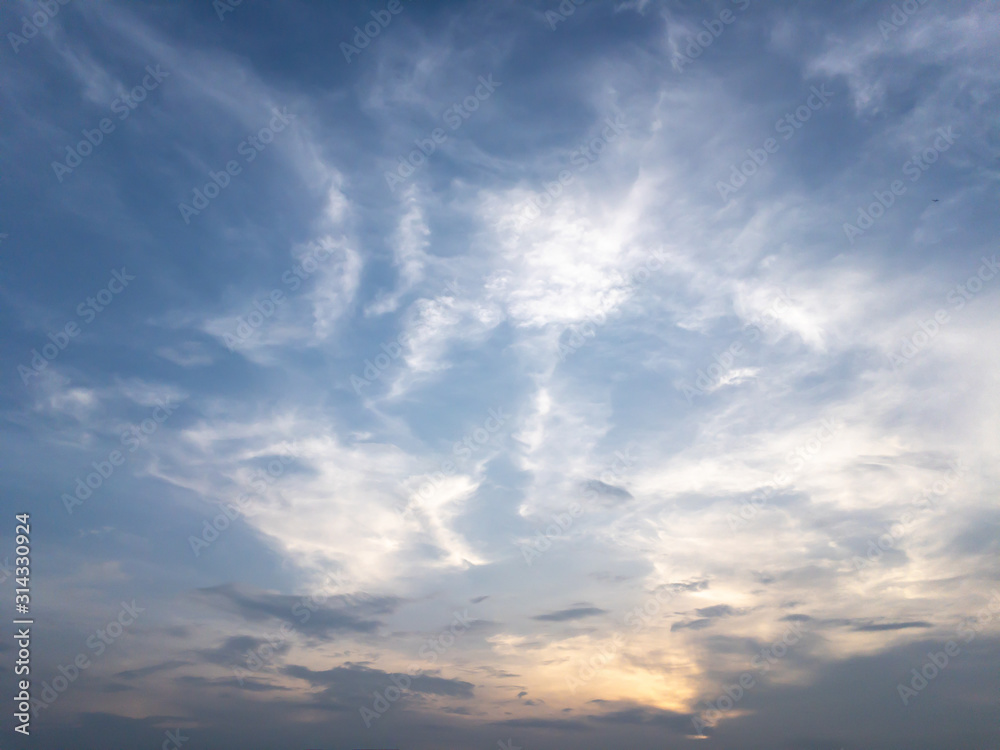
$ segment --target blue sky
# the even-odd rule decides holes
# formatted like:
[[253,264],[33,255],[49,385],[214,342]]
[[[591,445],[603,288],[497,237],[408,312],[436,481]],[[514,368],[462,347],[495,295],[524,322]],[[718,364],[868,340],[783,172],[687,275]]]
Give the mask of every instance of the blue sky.
[[3,5],[0,268],[4,557],[11,556],[14,513],[32,513],[33,737],[8,740],[33,747],[396,748],[984,748],[994,741],[1000,580],[997,564],[998,280],[998,16],[991,2],[564,1],[308,3],[66,2]]

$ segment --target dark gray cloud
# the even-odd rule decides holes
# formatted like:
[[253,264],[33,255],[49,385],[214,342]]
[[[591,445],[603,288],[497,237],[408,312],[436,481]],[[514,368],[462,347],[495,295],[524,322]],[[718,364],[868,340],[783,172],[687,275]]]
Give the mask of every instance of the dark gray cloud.
[[456,698],[473,698],[473,684],[460,679],[444,678],[431,674],[421,673],[410,675],[391,673],[362,665],[349,663],[327,670],[314,670],[298,665],[290,665],[284,668],[283,674],[305,681],[314,686],[323,688],[326,701],[338,706],[356,707],[371,702],[372,694],[394,686],[405,685],[404,693],[446,696]]
[[179,667],[191,664],[191,662],[179,660],[171,660],[144,667],[118,672],[116,676],[123,679],[137,679],[163,671],[171,670]]
[[232,584],[199,590],[200,596],[236,613],[252,622],[279,620],[287,622],[299,633],[316,636],[327,637],[339,632],[373,633],[381,623],[375,616],[390,614],[397,609],[401,601],[394,597],[376,597],[363,594],[322,597],[287,595],[256,591]]
[[903,622],[875,623],[860,624],[853,626],[853,630],[863,632],[892,631],[917,628],[929,628],[934,627],[932,623],[925,621],[907,621]]
[[177,678],[176,682],[186,687],[214,689],[223,688],[238,690],[246,690],[254,692],[291,691],[291,689],[283,686],[270,683],[244,676],[241,681],[237,677],[211,679],[198,676],[185,675]]
[[589,480],[583,484],[585,490],[594,492],[599,496],[609,501],[615,500],[622,501],[633,499],[633,495],[623,488],[603,482],[599,480]]
[[707,628],[712,624],[712,620],[707,618],[700,619],[677,622],[671,625],[671,631],[678,631],[687,629],[694,630],[699,630]]
[[679,582],[675,582],[659,586],[654,590],[659,591],[667,591],[673,594],[677,594],[683,592],[694,592],[708,590],[710,583],[708,580],[694,580],[696,581]]
[[731,616],[740,612],[729,605],[715,605],[708,607],[695,609],[696,614],[704,618],[715,618]]
[[569,719],[527,718],[520,718],[518,719],[510,719],[495,723],[495,725],[504,728],[527,729],[540,729],[576,732],[588,730],[588,724],[584,721]]
[[858,632],[873,632],[928,628],[933,627],[933,623],[925,621],[877,622],[872,619],[848,618],[828,618],[820,620],[811,620],[819,627],[845,627]]
[[596,722],[608,724],[635,725],[647,725],[666,728],[676,733],[687,734],[691,733],[691,714],[679,713],[651,707],[645,707],[637,706],[588,716],[588,718]]
[[116,693],[133,691],[137,689],[135,686],[123,683],[119,683],[111,682],[113,683],[108,683],[98,688],[99,692],[111,694]]
[[576,607],[557,611],[533,617],[532,619],[540,621],[546,621],[559,622],[576,620],[607,613],[607,610],[594,607]]
[[287,640],[270,642],[266,639],[245,635],[228,637],[218,646],[214,648],[198,650],[198,655],[203,659],[208,662],[228,667],[245,666],[248,660],[248,652],[258,653],[266,646],[267,654],[280,657],[290,649],[291,645]]
[[516,678],[520,675],[505,670],[490,666],[481,666],[476,669],[495,678],[501,679]]
[[[871,656],[852,657],[812,666],[813,678],[804,684],[788,685],[779,681],[762,683],[745,693],[738,705],[743,715],[726,714],[712,732],[713,748],[744,747],[749,736],[762,748],[887,748],[919,746],[944,750],[950,747],[990,747],[990,729],[982,722],[993,708],[981,697],[996,689],[996,674],[1000,667],[1000,644],[995,639],[981,638],[967,644],[958,639],[960,650],[937,675],[904,706],[898,686],[909,686],[914,668],[919,671],[929,660],[928,654],[942,653],[946,640],[911,642]],[[722,690],[717,688],[702,697],[714,702]],[[793,649],[785,658],[794,662],[797,657]],[[850,726],[844,724],[844,716],[853,717]]]

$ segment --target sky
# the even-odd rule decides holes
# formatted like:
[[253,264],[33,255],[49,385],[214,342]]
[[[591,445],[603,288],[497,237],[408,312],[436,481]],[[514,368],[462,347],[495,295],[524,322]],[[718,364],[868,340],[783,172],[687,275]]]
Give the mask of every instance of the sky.
[[2,641],[5,746],[39,748],[264,748],[841,750],[996,748],[1000,666],[998,249],[1000,173],[1000,17],[996,3],[934,0],[765,3],[758,0],[557,0],[312,2],[13,0],[0,8],[0,340],[1,600],[14,614],[16,514],[30,514],[30,674],[30,720],[12,717],[18,640]]

